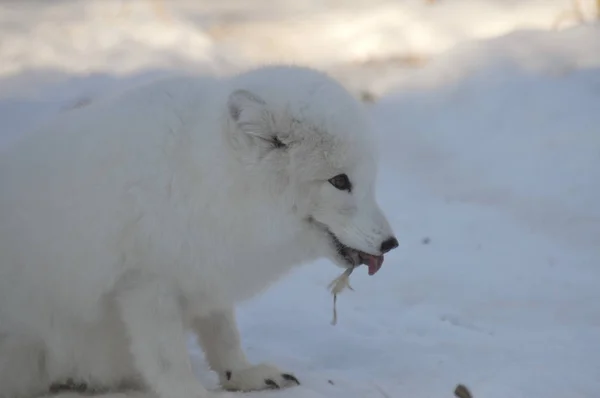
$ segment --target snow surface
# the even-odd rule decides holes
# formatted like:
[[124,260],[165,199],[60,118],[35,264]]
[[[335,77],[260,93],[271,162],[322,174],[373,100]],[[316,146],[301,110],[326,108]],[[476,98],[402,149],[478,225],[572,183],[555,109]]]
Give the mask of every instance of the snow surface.
[[[456,383],[465,383],[477,398],[600,398],[600,54],[600,25],[592,24],[551,31],[555,18],[571,6],[567,1],[440,0],[431,6],[424,1],[265,1],[173,2],[163,10],[149,7],[150,2],[80,1],[43,2],[0,2],[0,147],[65,108],[94,97],[178,69],[223,75],[265,61],[291,60],[326,68],[356,90],[369,90],[378,98],[370,105],[380,144],[382,160],[378,196],[400,239],[401,247],[387,256],[382,271],[370,278],[362,268],[351,276],[354,292],[345,291],[338,299],[338,325],[330,326],[332,299],[325,287],[341,271],[324,260],[308,266],[240,308],[239,321],[247,353],[255,361],[269,361],[297,374],[303,386],[283,391],[241,394],[249,397],[330,398],[449,398]],[[207,371],[198,347],[189,341],[199,376],[209,388],[217,389],[216,377]],[[413,54],[427,60],[410,66],[396,58]],[[378,64],[362,62],[371,58],[384,59]]]

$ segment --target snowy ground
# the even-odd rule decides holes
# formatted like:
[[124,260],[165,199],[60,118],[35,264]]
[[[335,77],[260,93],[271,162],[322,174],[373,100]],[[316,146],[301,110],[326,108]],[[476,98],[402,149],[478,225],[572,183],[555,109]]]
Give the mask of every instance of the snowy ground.
[[[123,9],[116,1],[58,1],[0,2],[0,147],[29,128],[78,101],[176,69],[222,74],[259,62],[287,59],[327,68],[357,90],[368,90],[380,96],[371,106],[383,155],[378,195],[396,230],[402,247],[388,256],[381,272],[370,278],[363,269],[352,276],[353,292],[344,292],[338,301],[339,324],[331,327],[331,298],[325,287],[340,271],[325,261],[312,264],[240,309],[239,318],[247,353],[256,361],[268,360],[296,373],[304,385],[286,391],[245,394],[249,397],[330,398],[449,398],[456,383],[466,383],[477,398],[596,398],[600,397],[600,115],[600,25],[591,25],[550,32],[557,15],[571,7],[569,1],[440,0],[432,6],[423,1],[280,1],[276,3],[229,1],[172,2],[163,12],[135,2]],[[212,388],[217,388],[215,377],[207,372],[197,347],[190,345],[201,378]]]

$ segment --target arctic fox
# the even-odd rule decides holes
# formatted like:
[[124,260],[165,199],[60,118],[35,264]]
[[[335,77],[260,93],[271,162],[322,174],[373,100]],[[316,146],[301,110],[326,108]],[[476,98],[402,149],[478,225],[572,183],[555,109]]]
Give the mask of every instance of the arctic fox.
[[300,383],[293,374],[269,364],[250,364],[241,347],[234,312],[235,305],[258,294],[295,267],[325,256],[342,268],[366,264],[371,275],[380,269],[384,254],[399,245],[375,198],[376,152],[364,109],[340,84],[324,73],[303,66],[265,66],[225,79],[201,80],[187,75],[163,79],[69,111],[8,149],[0,158],[0,398],[33,397],[59,385],[84,386],[92,390],[114,390],[131,385],[164,398],[204,398],[214,396],[194,376],[186,344],[186,331],[193,331],[225,390],[256,390],[291,386]]

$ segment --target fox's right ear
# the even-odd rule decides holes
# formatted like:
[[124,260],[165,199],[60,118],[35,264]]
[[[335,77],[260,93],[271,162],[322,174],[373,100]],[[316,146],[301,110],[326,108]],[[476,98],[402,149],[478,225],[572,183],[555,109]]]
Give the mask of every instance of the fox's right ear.
[[263,99],[247,90],[240,89],[231,93],[229,96],[227,106],[228,104],[229,113],[232,119],[237,122],[240,120],[243,112],[247,112],[253,110],[257,110],[265,107],[266,103]]
[[230,117],[241,131],[252,136],[259,138],[267,138],[268,128],[269,113],[264,100],[258,96],[246,90],[237,90],[230,94],[227,104]]
[[267,149],[272,148],[284,148],[286,146],[271,125],[274,118],[271,114],[265,101],[257,95],[247,90],[240,89],[231,93],[228,98],[227,104],[229,116],[239,130],[248,136],[252,142]]

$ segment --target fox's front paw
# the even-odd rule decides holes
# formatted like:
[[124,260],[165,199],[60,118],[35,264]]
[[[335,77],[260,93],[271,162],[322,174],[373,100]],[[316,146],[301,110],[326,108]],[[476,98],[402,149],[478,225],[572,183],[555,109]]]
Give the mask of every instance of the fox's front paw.
[[222,387],[226,390],[231,391],[252,391],[285,388],[301,384],[293,374],[284,372],[273,366],[266,364],[260,364],[249,367],[233,371],[226,371],[219,375]]

